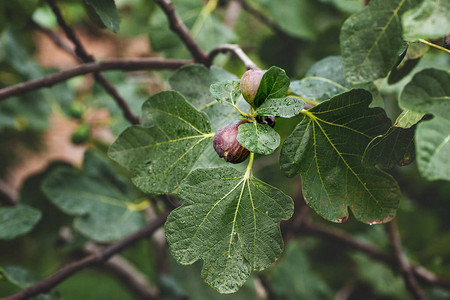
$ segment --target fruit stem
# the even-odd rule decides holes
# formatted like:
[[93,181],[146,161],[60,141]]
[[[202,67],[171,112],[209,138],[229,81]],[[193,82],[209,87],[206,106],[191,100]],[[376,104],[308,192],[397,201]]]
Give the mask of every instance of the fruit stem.
[[450,54],[450,50],[435,44],[430,42],[423,39],[419,39],[420,42],[432,47],[433,47],[446,52]]
[[244,177],[245,180],[249,179],[251,174],[252,167],[254,158],[254,154],[252,151],[250,154],[249,163],[248,163]]
[[295,95],[291,94],[293,95],[289,95],[289,97],[293,97],[298,98],[302,100],[308,104],[315,106],[321,103],[318,102],[310,99],[309,99],[299,96]]
[[315,121],[313,120],[317,119],[316,115],[315,117],[314,114],[307,110],[302,110],[300,113],[307,116],[308,117],[312,120]]
[[248,117],[249,114],[247,114],[241,111],[237,106],[238,105],[233,104],[233,106],[242,116],[247,117]]

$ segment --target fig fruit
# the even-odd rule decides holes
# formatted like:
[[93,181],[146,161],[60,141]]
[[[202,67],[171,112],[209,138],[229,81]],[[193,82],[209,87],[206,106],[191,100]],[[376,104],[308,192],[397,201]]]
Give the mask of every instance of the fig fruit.
[[256,121],[261,124],[266,124],[273,128],[275,126],[276,122],[276,121],[275,117],[271,116],[263,118],[259,117],[256,117]]
[[89,140],[90,134],[90,127],[88,124],[82,123],[84,124],[80,124],[75,130],[71,136],[71,142],[76,145],[79,145],[84,143]]
[[238,134],[238,127],[242,124],[247,122],[245,119],[236,123],[224,126],[218,130],[214,136],[213,141],[213,146],[219,157],[224,158],[228,162],[236,164],[245,161],[251,152],[245,148],[238,142],[236,138]]
[[242,75],[240,83],[240,89],[242,94],[244,98],[250,105],[254,106],[254,100],[256,95],[262,78],[265,71],[252,69],[247,71]]

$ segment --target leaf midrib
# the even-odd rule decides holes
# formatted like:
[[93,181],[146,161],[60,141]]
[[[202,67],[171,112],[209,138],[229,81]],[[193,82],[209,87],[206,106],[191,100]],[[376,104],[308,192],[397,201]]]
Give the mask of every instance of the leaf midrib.
[[[313,119],[312,122],[316,122],[319,127],[329,143],[341,159],[347,168],[355,177],[364,189],[375,202],[381,209],[384,209],[379,202],[377,198],[373,196],[371,192],[362,181],[355,171],[350,167],[346,160],[342,157],[341,153],[335,146],[329,138],[325,131],[320,124],[320,123]],[[321,119],[316,119],[318,120],[320,120]]]

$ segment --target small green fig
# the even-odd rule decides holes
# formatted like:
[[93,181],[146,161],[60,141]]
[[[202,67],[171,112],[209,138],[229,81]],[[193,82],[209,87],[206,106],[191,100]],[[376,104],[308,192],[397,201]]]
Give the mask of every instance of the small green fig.
[[242,124],[247,122],[245,119],[236,123],[224,126],[217,131],[213,139],[213,146],[219,157],[224,158],[228,162],[236,164],[245,161],[251,152],[245,148],[240,144],[236,138],[238,134],[238,127]]
[[68,115],[73,118],[78,119],[82,119],[83,111],[84,113],[84,108],[82,104],[78,102],[71,102],[68,109]]
[[247,71],[242,75],[240,83],[240,89],[242,94],[244,98],[250,105],[254,106],[254,100],[258,90],[262,78],[265,71],[252,69]]
[[75,130],[71,136],[71,142],[74,144],[78,145],[84,143],[89,139],[90,135],[90,127],[88,124],[82,123],[84,124],[80,124]]

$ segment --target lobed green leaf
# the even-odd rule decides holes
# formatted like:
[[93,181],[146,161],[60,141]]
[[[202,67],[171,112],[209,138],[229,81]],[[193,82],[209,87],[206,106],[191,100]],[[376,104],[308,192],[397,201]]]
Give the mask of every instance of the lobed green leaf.
[[300,173],[302,177],[304,197],[307,203],[319,214],[326,219],[335,222],[344,222],[348,217],[347,207],[349,206],[356,218],[362,222],[370,224],[386,222],[393,218],[399,203],[400,191],[397,183],[391,176],[375,167],[364,167],[361,162],[364,151],[371,140],[376,136],[385,133],[390,125],[390,121],[382,108],[368,108],[372,98],[370,93],[364,90],[352,90],[324,102],[304,113],[305,117],[286,140],[281,151],[280,163],[283,171],[290,177]]
[[143,105],[143,115],[153,124],[151,127],[133,126],[124,131],[110,147],[108,153],[110,157],[121,165],[134,172],[135,176],[132,180],[136,186],[145,192],[155,194],[163,194],[173,191],[187,175],[205,148],[211,141],[213,136],[208,118],[206,114],[195,109],[180,93],[173,91],[165,91],[152,96]]
[[172,254],[180,264],[191,264],[200,259],[204,261],[202,276],[206,282],[221,293],[226,294],[236,292],[244,283],[252,270],[261,270],[267,267],[281,255],[283,247],[283,240],[280,232],[279,221],[290,218],[293,212],[293,203],[291,198],[275,188],[251,176],[249,170],[244,174],[232,168],[227,168],[201,169],[194,170],[183,182],[180,187],[179,195],[184,201],[182,206],[172,211],[167,220],[165,227],[165,232]]
[[64,167],[55,168],[42,182],[42,190],[52,203],[65,213],[76,217],[73,223],[76,229],[89,238],[103,242],[109,242],[117,240],[137,230],[145,224],[144,217],[133,208],[138,204],[132,185],[125,179],[117,174],[111,167],[106,159],[94,151],[86,151],[81,172],[72,168]]

